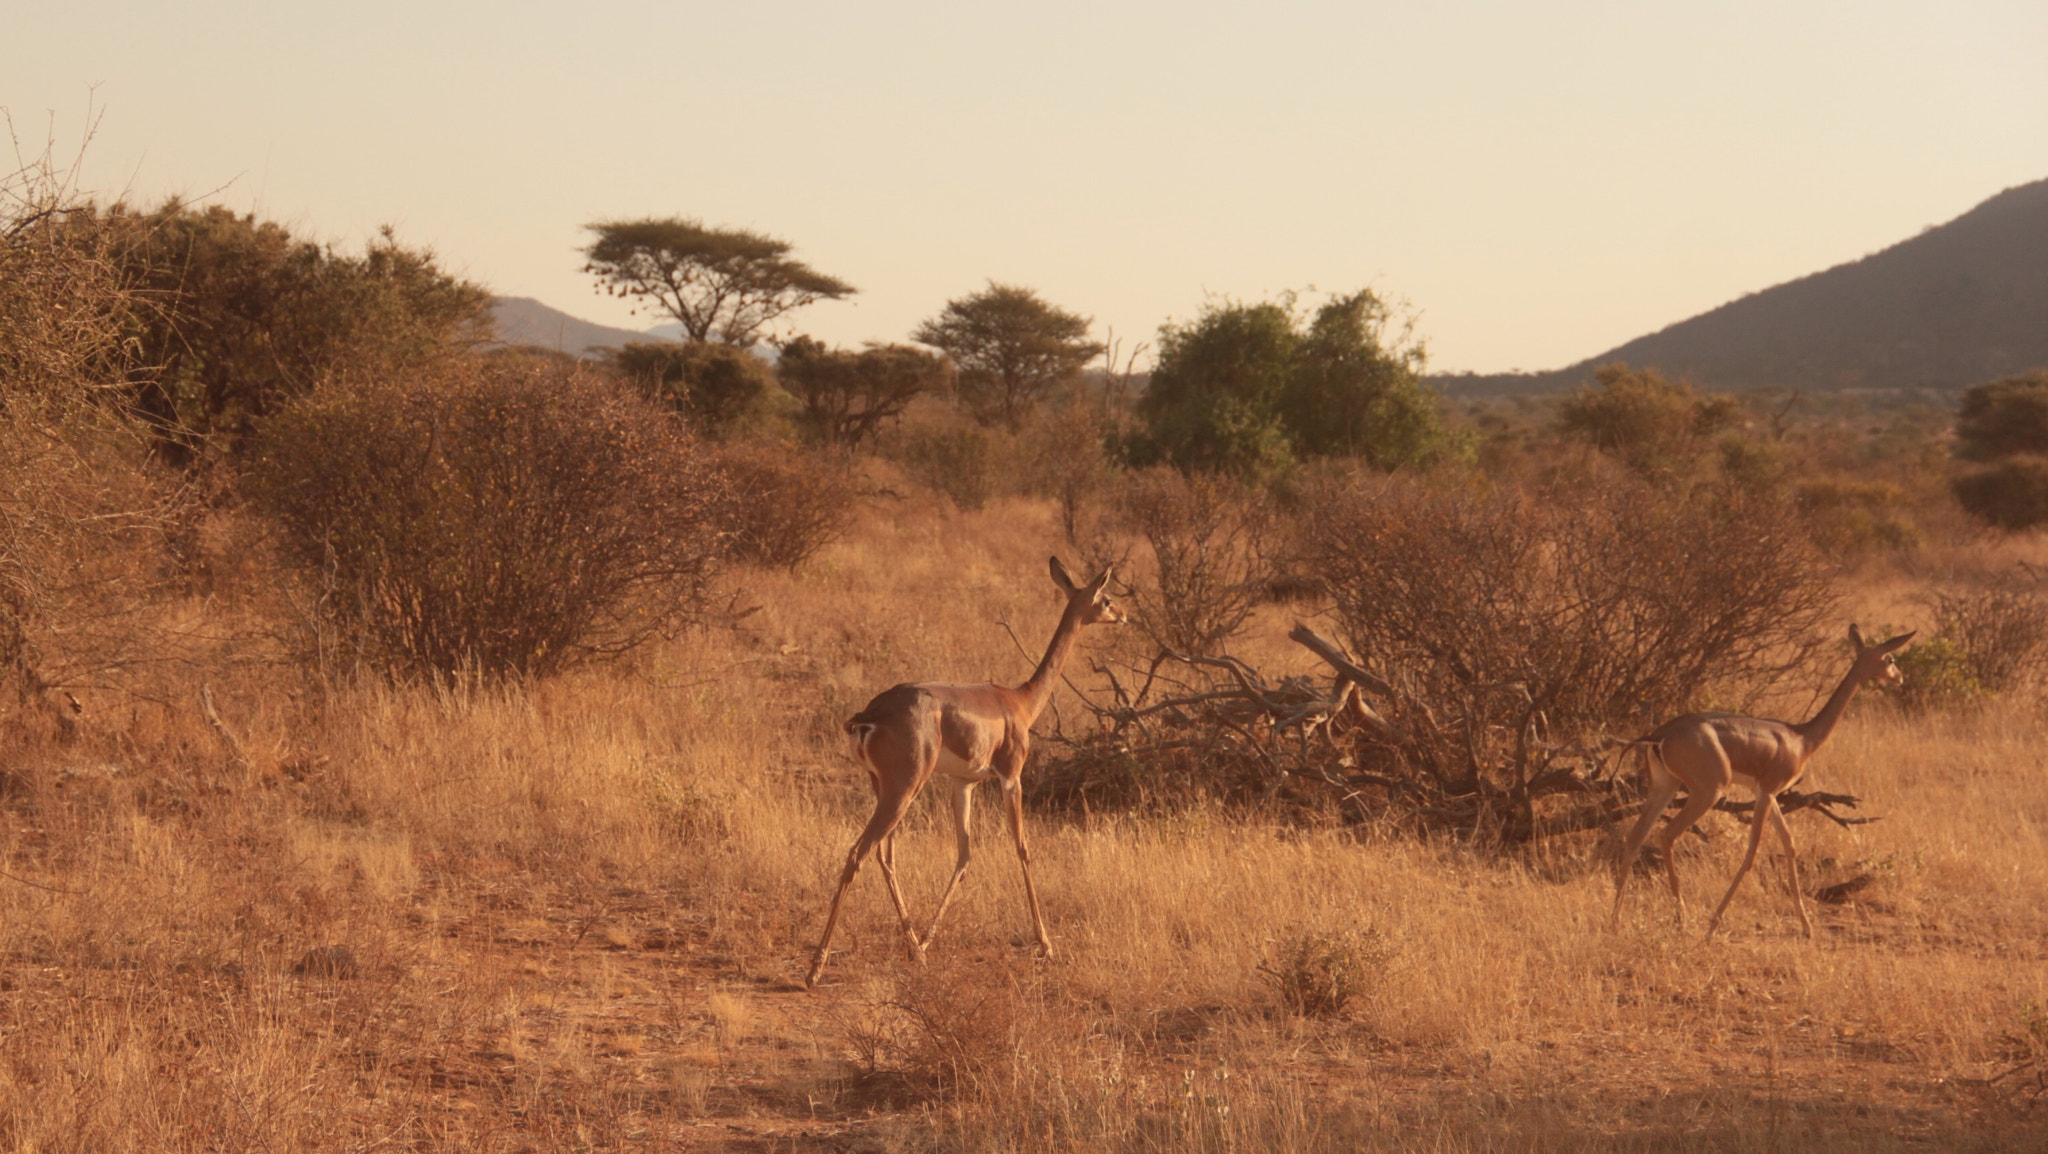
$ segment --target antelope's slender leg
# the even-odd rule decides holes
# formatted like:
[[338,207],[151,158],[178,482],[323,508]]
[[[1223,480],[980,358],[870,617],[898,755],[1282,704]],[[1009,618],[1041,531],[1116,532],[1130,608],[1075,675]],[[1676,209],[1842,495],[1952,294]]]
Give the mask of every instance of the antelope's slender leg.
[[1718,791],[1703,790],[1688,795],[1686,803],[1667,825],[1660,839],[1668,883],[1675,902],[1675,924],[1683,927],[1684,903],[1677,872],[1675,847],[1679,838],[1708,812],[1719,798]]
[[1779,835],[1786,853],[1790,888],[1805,934],[1809,938],[1814,937],[1814,929],[1805,904],[1799,873],[1797,852],[1789,825],[1774,795],[1770,799],[1770,821]]
[[877,809],[849,852],[829,911],[825,928],[806,982],[806,987],[814,987],[822,974],[845,895],[865,858],[899,824],[915,794],[915,789],[877,784]]
[[1706,936],[1711,938],[1723,913],[1730,903],[1740,883],[1754,865],[1763,829],[1775,807],[1774,800],[1766,791],[1759,790],[1755,805],[1751,831],[1743,860],[1727,891],[1710,920]]
[[1030,869],[1030,853],[1024,832],[1021,784],[1016,777],[1008,777],[1003,784],[1008,816],[1022,872],[1027,899],[1033,919],[1039,946],[1044,957],[1051,958],[1054,953],[1045,925]]
[[909,958],[913,963],[920,964],[924,963],[923,946],[914,929],[912,919],[895,874],[893,854],[895,835],[893,829],[880,843],[877,852],[877,860],[887,889],[897,910],[906,942]]
[[967,870],[971,857],[970,836],[974,781],[957,779],[953,783],[951,804],[955,827],[957,848],[956,867],[924,937],[924,943],[928,948],[935,936],[938,926]]
[[1619,928],[1624,889],[1642,848],[1652,829],[1678,791],[1680,783],[1675,777],[1659,776],[1653,771],[1651,790],[1641,814],[1627,836],[1618,860],[1614,903],[1610,923],[1610,930]]

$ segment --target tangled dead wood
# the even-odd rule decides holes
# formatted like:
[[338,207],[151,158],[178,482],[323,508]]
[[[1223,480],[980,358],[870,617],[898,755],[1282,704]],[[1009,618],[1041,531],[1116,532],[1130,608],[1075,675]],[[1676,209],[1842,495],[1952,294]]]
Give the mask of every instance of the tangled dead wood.
[[[1270,680],[1239,657],[1192,655],[1164,648],[1144,667],[1097,668],[1110,682],[1112,702],[1084,701],[1096,724],[1083,735],[1057,734],[1048,739],[1058,751],[1033,779],[1039,801],[1079,808],[1120,808],[1164,797],[1203,794],[1262,807],[1284,806],[1338,813],[1347,822],[1394,819],[1425,829],[1514,844],[1600,828],[1637,816],[1643,803],[1630,742],[1553,742],[1540,708],[1525,709],[1517,733],[1480,735],[1474,718],[1447,715],[1356,660],[1336,643],[1299,623],[1288,636],[1322,660],[1334,674],[1327,684],[1302,674]],[[1795,790],[1779,795],[1785,813],[1811,809],[1843,826],[1876,820],[1836,812],[1857,808],[1857,797]],[[1742,816],[1755,802],[1722,800],[1715,809]]]

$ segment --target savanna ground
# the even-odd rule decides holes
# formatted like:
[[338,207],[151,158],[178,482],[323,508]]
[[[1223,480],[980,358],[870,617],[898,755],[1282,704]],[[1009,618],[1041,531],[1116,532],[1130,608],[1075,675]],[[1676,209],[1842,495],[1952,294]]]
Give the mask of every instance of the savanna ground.
[[[1914,716],[1866,693],[1810,772],[1807,786],[1854,793],[1880,822],[1847,828],[1795,813],[1809,890],[1866,873],[1876,880],[1844,904],[1818,906],[1816,939],[1802,938],[1771,854],[1709,943],[1699,933],[1742,848],[1738,819],[1712,814],[1682,852],[1691,916],[1683,929],[1646,862],[1619,933],[1607,932],[1613,839],[1593,833],[1505,853],[1368,826],[1303,826],[1194,804],[1152,817],[1033,814],[1035,869],[1058,957],[1035,959],[1015,859],[989,797],[977,812],[977,860],[924,969],[909,965],[873,867],[858,879],[823,986],[800,985],[840,863],[870,804],[838,725],[876,691],[900,680],[1022,680],[1059,611],[1044,563],[1061,538],[1050,505],[1012,498],[970,514],[916,495],[870,506],[853,532],[796,572],[741,572],[752,614],[633,658],[525,686],[438,690],[342,676],[324,682],[247,655],[189,667],[156,696],[87,696],[78,735],[17,734],[0,779],[0,1135],[13,1149],[910,1150],[2015,1150],[2048,1148],[2040,1063],[2048,1042],[2048,735],[2031,705]],[[1268,976],[1289,941],[1359,929],[1376,935],[1370,991],[1335,1016],[1291,1014]],[[923,799],[898,845],[913,908],[928,912],[952,862],[940,798]],[[1882,569],[1844,580],[1861,620],[1916,624],[1912,581]],[[1264,609],[1238,648],[1271,669],[1314,667],[1280,638],[1301,607]],[[1140,653],[1134,631],[1087,633],[1068,675],[1089,690],[1091,656]],[[1078,720],[1068,692],[1040,731]],[[225,725],[204,717],[202,683]]]

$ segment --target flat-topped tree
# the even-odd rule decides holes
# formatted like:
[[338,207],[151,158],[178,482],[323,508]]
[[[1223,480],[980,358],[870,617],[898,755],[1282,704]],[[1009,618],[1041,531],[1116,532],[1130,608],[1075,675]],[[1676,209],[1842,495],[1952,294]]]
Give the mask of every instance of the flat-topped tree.
[[1091,319],[1054,307],[1029,289],[990,281],[986,290],[948,302],[940,314],[921,323],[911,339],[945,352],[958,366],[957,388],[970,411],[982,424],[1019,425],[1027,412],[1106,350],[1103,344],[1086,339]]
[[698,220],[683,218],[596,222],[585,226],[597,236],[587,249],[584,270],[597,278],[601,290],[615,296],[641,298],[681,324],[690,342],[716,341],[750,347],[783,314],[822,299],[841,299],[858,291],[852,285],[817,271],[789,256],[793,246],[788,242],[747,230],[709,228]]

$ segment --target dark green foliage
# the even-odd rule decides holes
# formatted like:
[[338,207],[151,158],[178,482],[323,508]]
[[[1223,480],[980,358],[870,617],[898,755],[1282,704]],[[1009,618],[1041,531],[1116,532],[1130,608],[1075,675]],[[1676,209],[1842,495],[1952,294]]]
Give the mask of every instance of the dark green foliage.
[[1624,364],[1609,364],[1596,369],[1595,382],[1572,391],[1559,408],[1559,426],[1646,476],[1677,477],[1689,472],[1711,436],[1735,423],[1739,410],[1733,398],[1701,395],[1685,384],[1669,381],[1654,369],[1636,370]]
[[1016,429],[1030,410],[1048,398],[1057,387],[1073,380],[1083,366],[1104,352],[1104,345],[1086,339],[1091,320],[1050,305],[1030,289],[991,282],[986,290],[949,302],[938,316],[923,322],[912,336],[915,341],[943,350],[957,366],[959,399],[982,424],[1001,423]]
[[1987,461],[2015,454],[2048,454],[2048,370],[2038,369],[1968,388],[1963,393],[1956,420],[1956,456],[1964,460]]
[[1388,340],[1389,308],[1370,290],[1331,299],[1303,326],[1286,303],[1213,305],[1192,323],[1163,327],[1157,365],[1137,409],[1147,433],[1131,446],[1134,463],[1162,460],[1185,469],[1211,469],[1251,476],[1269,473],[1296,457],[1355,456],[1381,469],[1423,463],[1440,457],[1450,445],[1430,397],[1419,384],[1423,350],[1411,343]]
[[682,218],[648,219],[598,222],[585,226],[598,236],[586,250],[585,271],[596,277],[602,289],[618,297],[639,297],[681,324],[691,342],[717,341],[746,347],[765,335],[762,330],[790,311],[822,299],[840,299],[857,291],[851,286],[790,257],[790,243],[752,231],[709,228],[696,220]]
[[392,672],[426,674],[545,675],[578,658],[619,652],[692,619],[719,549],[720,486],[678,420],[613,382],[573,368],[490,359],[314,394],[265,423],[252,489],[258,503],[279,519],[288,556],[317,585],[323,660],[354,655]]
[[1418,385],[1426,354],[1420,346],[1408,341],[1390,341],[1388,330],[1393,317],[1388,305],[1369,289],[1333,299],[1319,309],[1297,348],[1297,361],[1280,400],[1283,421],[1300,455],[1358,457],[1383,470],[1426,462],[1442,451],[1445,437],[1432,402]]
[[883,421],[897,418],[919,394],[942,390],[950,380],[950,368],[942,357],[903,345],[871,345],[859,351],[834,350],[807,336],[783,344],[776,376],[801,407],[799,420],[813,440],[850,447],[874,436]]
[[1958,476],[1952,482],[1952,489],[1959,502],[1968,513],[1991,526],[2008,530],[2028,529],[2048,522],[2048,460],[2038,455],[2010,456],[1985,468]]
[[173,200],[144,215],[115,207],[105,219],[119,239],[112,252],[124,280],[155,307],[133,311],[136,358],[150,369],[135,375],[134,396],[175,460],[189,460],[210,438],[231,454],[245,448],[257,422],[335,371],[393,372],[475,342],[487,334],[489,293],[442,271],[429,251],[405,248],[387,230],[356,256],[294,236],[286,227],[215,206],[196,210]]
[[769,365],[746,350],[734,346],[696,342],[686,344],[664,343],[630,343],[613,355],[613,364],[652,394],[686,415],[697,432],[719,439],[771,409],[778,388]]
[[1191,324],[1163,326],[1157,363],[1136,409],[1148,432],[1132,453],[1136,464],[1159,459],[1185,469],[1220,470],[1249,476],[1269,472],[1288,462],[1290,450],[1280,408],[1299,340],[1291,313],[1279,304],[1214,304]]

